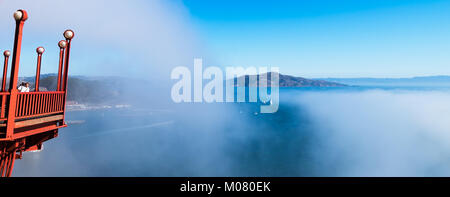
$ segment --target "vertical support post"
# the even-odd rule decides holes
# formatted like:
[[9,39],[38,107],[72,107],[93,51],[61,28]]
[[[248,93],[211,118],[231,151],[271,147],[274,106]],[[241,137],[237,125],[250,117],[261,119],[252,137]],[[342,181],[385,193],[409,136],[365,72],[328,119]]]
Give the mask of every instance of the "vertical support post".
[[6,86],[7,72],[9,56],[11,55],[11,52],[9,50],[5,50],[3,54],[4,54],[4,65],[3,74],[2,83],[2,87],[1,91],[4,92],[6,92]]
[[7,160],[5,152],[3,151],[0,155],[0,177],[4,177],[3,174],[4,174],[3,172],[5,171],[6,161]]
[[2,95],[1,98],[1,105],[0,118],[5,118],[6,112],[5,108],[6,106],[6,100],[7,96],[6,95]]
[[45,51],[46,50],[42,47],[38,47],[36,50],[37,54],[38,54],[37,63],[36,75],[35,84],[35,91],[38,92],[39,90],[40,75],[41,65],[42,55]]
[[15,125],[15,112],[18,89],[17,91],[17,85],[19,66],[21,48],[22,40],[22,35],[24,23],[27,20],[28,16],[27,12],[24,10],[19,10],[14,13],[14,17],[16,21],[16,26],[14,44],[13,53],[13,57],[11,66],[10,85],[9,89],[10,93],[7,124],[6,134],[6,138],[12,138]]
[[6,177],[11,177],[12,172],[13,170],[16,157],[16,151],[15,149],[9,154],[11,154],[10,157],[11,161],[10,159],[9,164],[7,171]]
[[[65,105],[67,98],[68,79],[69,60],[70,53],[71,41],[74,36],[74,32],[71,30],[66,30],[63,34],[66,39],[67,44],[65,57],[64,64],[65,62],[63,80],[63,84],[62,88],[64,92],[64,96],[63,105],[64,106],[63,111],[64,111],[63,116],[63,121],[65,118],[66,107]],[[61,123],[64,124],[66,123]]]
[[65,49],[67,46],[67,42],[63,40],[62,40],[60,41],[59,41],[58,45],[60,48],[59,65],[58,69],[57,82],[57,91],[61,91],[61,81],[62,71],[64,60],[64,55]]
[[64,67],[63,81],[63,85],[62,87],[65,92],[67,89],[68,74],[69,62],[70,52],[71,44],[71,40],[74,36],[74,32],[71,30],[66,30],[63,35],[66,39],[67,45],[64,63],[65,64]]
[[[7,72],[9,56],[11,55],[11,52],[9,50],[5,50],[3,54],[4,54],[4,65],[2,82],[2,86],[1,90],[2,92],[6,92],[6,88]],[[0,105],[1,110],[0,114],[0,118],[4,118],[5,117],[6,97],[5,95],[2,95],[1,100],[1,107]]]
[[1,171],[0,177],[6,177],[9,163],[9,155],[7,152],[3,158],[4,161],[3,166],[2,173]]

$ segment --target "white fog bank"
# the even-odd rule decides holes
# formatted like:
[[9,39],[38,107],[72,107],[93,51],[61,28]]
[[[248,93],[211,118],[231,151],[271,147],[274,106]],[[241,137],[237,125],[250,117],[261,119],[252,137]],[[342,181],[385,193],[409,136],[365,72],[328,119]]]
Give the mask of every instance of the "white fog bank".
[[322,176],[450,176],[450,92],[439,92],[425,91],[415,92],[373,90],[362,92],[306,93],[297,100],[306,107],[318,135],[318,140],[312,149],[317,168]]

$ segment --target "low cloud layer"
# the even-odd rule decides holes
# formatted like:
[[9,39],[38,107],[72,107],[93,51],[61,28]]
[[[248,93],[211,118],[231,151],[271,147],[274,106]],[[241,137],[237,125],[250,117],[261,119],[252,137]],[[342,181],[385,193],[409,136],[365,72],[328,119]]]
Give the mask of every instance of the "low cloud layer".
[[297,101],[306,107],[314,126],[318,141],[311,149],[319,174],[323,176],[449,176],[450,172],[448,155],[450,154],[450,122],[450,92],[416,91],[390,91],[374,90],[372,91],[346,93],[342,92],[328,93],[310,93],[301,96]]

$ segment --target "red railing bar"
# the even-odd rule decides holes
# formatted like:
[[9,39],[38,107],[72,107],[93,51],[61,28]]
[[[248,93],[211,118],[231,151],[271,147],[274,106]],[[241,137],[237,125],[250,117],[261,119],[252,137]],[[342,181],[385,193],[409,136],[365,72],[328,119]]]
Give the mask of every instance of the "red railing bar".
[[22,95],[23,99],[24,98],[23,102],[19,102],[19,103],[21,106],[23,112],[22,113],[20,116],[29,115],[27,114],[28,102],[29,98],[27,97],[30,95]]
[[22,95],[23,102],[22,100],[21,105],[22,103],[21,108],[22,108],[21,111],[21,116],[27,115],[24,113],[26,113],[26,109],[27,97],[29,95]]
[[45,113],[45,103],[46,99],[45,98],[45,94],[43,94],[41,95],[42,99],[42,102],[40,108],[41,106],[41,112],[39,113]]
[[20,116],[26,115],[26,110],[27,106],[25,105],[27,105],[28,95],[23,95],[24,99],[22,109],[22,115]]
[[49,97],[50,97],[49,102],[50,102],[49,107],[49,112],[52,112],[53,111],[52,107],[53,103],[53,94],[50,94]]
[[27,110],[26,109],[27,112],[26,113],[27,115],[31,114],[32,104],[31,100],[33,95],[28,95]]
[[59,110],[63,110],[63,105],[62,107],[63,103],[63,99],[64,95],[60,95],[59,100]]
[[[15,112],[16,116],[18,115],[17,112],[18,114],[19,103],[18,105],[17,103]],[[19,100],[19,96],[18,95],[17,102]]]
[[23,103],[23,105],[21,107],[21,112],[20,116],[26,115],[25,114],[26,105],[25,107],[27,100],[27,95],[22,95],[22,99],[23,99],[21,103]]
[[52,98],[53,102],[52,108],[53,107],[52,111],[56,111],[57,109],[56,108],[57,102],[56,98],[57,100],[57,94],[53,94],[53,100]]
[[43,94],[39,95],[43,98],[41,98],[41,103],[40,107],[41,109],[40,113],[45,113],[45,107],[44,109],[45,105],[45,94]]
[[40,112],[41,98],[41,94],[36,94],[35,97],[36,95],[37,102],[35,107],[36,111],[35,114],[39,114]]
[[27,114],[28,104],[28,98],[29,100],[28,96],[30,95],[24,95],[24,97],[25,99],[23,104],[25,104],[21,107],[23,107],[23,114],[21,115],[29,115]]
[[47,112],[46,109],[47,103],[47,99],[46,98],[47,94],[43,94],[42,96],[43,98],[42,109],[42,113],[46,113]]
[[45,106],[45,113],[48,113],[49,112],[48,107],[49,109],[50,103],[49,105],[50,101],[49,96],[51,95],[47,94],[45,96],[46,100],[45,98],[46,101],[45,102],[44,108]]
[[27,95],[27,99],[26,106],[27,104],[26,109],[26,113],[24,114],[29,115],[30,114],[31,104],[31,99],[32,95]]
[[47,106],[46,104],[47,108],[47,112],[51,112],[50,108],[51,104],[51,94],[48,94],[47,97]]
[[31,95],[31,101],[30,110],[30,114],[34,114],[35,104],[35,96],[33,95]]
[[20,116],[21,107],[20,104],[22,102],[23,98],[22,96],[18,96],[17,100],[17,104],[18,108],[17,111],[17,116]]
[[49,98],[50,96],[49,101],[49,112],[52,112],[53,110],[52,105],[53,107],[53,94],[49,94]]
[[42,94],[37,94],[35,95],[38,101],[38,102],[35,107],[36,112],[34,113],[37,114],[41,113],[40,110],[40,105],[42,105],[41,102],[41,98]]
[[5,110],[6,106],[6,95],[2,95],[1,109],[0,118],[4,118],[5,117],[5,113],[6,109]]
[[50,101],[49,96],[50,98],[50,94],[48,94],[46,95],[46,99],[45,110],[46,108],[45,112],[48,113],[49,111]]
[[17,98],[18,104],[17,102],[15,113],[16,111],[16,116],[20,115],[18,114],[19,110],[20,96],[18,96]]
[[60,101],[59,105],[60,109],[58,110],[63,110],[64,106],[63,107],[64,103],[64,100],[63,102],[64,98],[64,95],[60,95]]
[[53,103],[52,107],[53,105],[53,107],[52,111],[56,111],[56,102],[57,94],[53,94],[53,100],[52,98]]
[[58,109],[57,106],[58,108],[58,100],[57,100],[59,96],[57,95],[59,94],[55,94],[55,111],[59,110]]

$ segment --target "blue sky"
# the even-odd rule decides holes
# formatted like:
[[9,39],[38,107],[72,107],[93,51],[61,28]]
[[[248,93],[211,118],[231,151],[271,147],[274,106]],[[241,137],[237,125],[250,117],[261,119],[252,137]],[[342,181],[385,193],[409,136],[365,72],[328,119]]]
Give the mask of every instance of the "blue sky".
[[[122,75],[148,77],[160,76],[168,79],[172,68],[176,66],[192,66],[194,58],[203,57],[205,66],[278,66],[281,73],[312,78],[317,77],[404,77],[438,75],[450,75],[450,1],[436,0],[321,0],[301,1],[271,0],[273,1],[255,0],[151,0],[122,1],[118,0],[80,0],[69,10],[65,9],[70,0],[28,0],[0,1],[0,26],[4,31],[0,31],[0,50],[11,49],[14,26],[12,14],[16,9],[21,8],[28,10],[30,16],[25,25],[20,75],[34,76],[36,57],[35,50],[36,46],[44,46],[46,50],[43,61],[42,73],[57,72],[58,52],[57,42],[62,38],[61,34],[67,28],[73,28],[76,33],[72,53],[70,73],[76,75]],[[93,20],[90,12],[102,16],[102,20]]]
[[216,1],[184,0],[183,2],[202,37],[214,57],[214,62],[223,66],[279,66],[282,73],[311,77],[401,77],[431,75],[450,75],[450,1],[416,0],[371,0],[359,1],[353,0],[331,1],[320,0],[314,1],[240,1],[236,0]]

